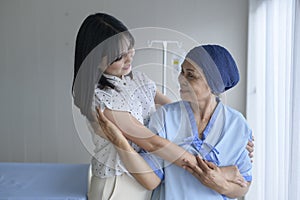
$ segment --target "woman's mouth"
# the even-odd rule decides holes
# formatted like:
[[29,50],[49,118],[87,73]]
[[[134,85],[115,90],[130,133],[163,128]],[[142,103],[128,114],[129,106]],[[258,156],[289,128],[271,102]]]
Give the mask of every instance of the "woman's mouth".
[[180,89],[180,93],[187,93],[189,91],[186,89]]

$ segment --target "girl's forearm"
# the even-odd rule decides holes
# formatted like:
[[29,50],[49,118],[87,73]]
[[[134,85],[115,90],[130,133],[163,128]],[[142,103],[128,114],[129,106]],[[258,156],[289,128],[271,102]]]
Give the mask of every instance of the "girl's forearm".
[[124,164],[126,168],[137,181],[146,188],[146,189],[151,190],[155,189],[159,184],[160,183],[160,179],[153,171],[145,160],[131,147],[127,141],[126,142],[118,142],[119,146],[120,147],[116,147],[119,155]]
[[196,164],[197,162],[195,157],[184,149],[168,140],[157,135],[152,132],[128,113],[126,112],[111,111],[106,109],[104,112],[108,119],[118,126],[126,137],[128,139],[132,141],[147,151],[156,155],[157,155],[163,159],[176,164],[177,166],[182,167],[184,163],[183,159],[189,160],[192,163]]
[[183,159],[188,160],[192,163],[197,163],[195,156],[190,153],[181,147],[167,140],[156,135],[151,135],[153,136],[144,139],[142,138],[133,137],[132,135],[126,134],[127,138],[146,150],[147,151],[156,155],[167,161],[175,164],[181,168],[184,164]]

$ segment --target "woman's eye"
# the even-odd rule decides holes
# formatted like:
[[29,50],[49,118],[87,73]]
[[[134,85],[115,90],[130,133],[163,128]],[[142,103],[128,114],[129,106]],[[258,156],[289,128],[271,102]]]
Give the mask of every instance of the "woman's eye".
[[189,78],[193,78],[195,76],[191,73],[188,73],[187,76]]
[[184,72],[183,68],[180,73],[184,76],[189,79],[191,79],[195,77],[193,73],[189,72]]

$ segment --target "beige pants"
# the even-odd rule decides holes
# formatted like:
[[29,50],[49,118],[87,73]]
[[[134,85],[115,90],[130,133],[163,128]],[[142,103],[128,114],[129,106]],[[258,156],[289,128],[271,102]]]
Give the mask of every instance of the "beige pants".
[[130,177],[126,174],[122,174],[122,175],[109,178],[101,178],[94,176],[92,176],[90,185],[90,189],[88,195],[88,199],[91,200],[145,200],[149,200],[151,196],[152,191],[150,191],[146,189],[138,183],[135,179]]

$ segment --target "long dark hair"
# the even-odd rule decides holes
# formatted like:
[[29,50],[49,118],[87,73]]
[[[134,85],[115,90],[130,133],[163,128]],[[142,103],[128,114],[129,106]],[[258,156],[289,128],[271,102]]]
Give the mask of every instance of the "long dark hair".
[[[74,69],[73,86],[77,74],[80,68],[83,61],[92,50],[98,45],[105,40],[118,34],[123,32],[127,32],[126,33],[130,42],[132,47],[134,44],[134,39],[132,35],[128,31],[127,27],[120,21],[114,17],[110,15],[103,13],[97,13],[87,17],[83,22],[78,32],[76,40],[75,53]],[[109,84],[103,75],[102,77],[104,84]]]
[[[114,89],[114,85],[109,82],[106,77],[101,76],[105,69],[100,69],[99,66],[105,56],[107,60],[106,67],[116,59],[117,59],[121,52],[120,47],[122,44],[121,40],[125,38],[129,41],[131,48],[134,44],[134,39],[124,24],[113,16],[103,13],[97,13],[88,16],[83,22],[80,27],[76,38],[74,68],[74,74],[72,88],[72,93],[75,105],[80,108],[82,114],[83,114],[89,118],[95,86],[98,84],[102,87],[110,87]],[[101,46],[101,48],[97,47]]]

